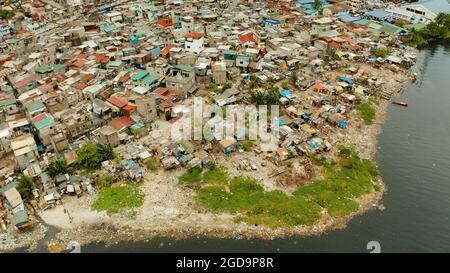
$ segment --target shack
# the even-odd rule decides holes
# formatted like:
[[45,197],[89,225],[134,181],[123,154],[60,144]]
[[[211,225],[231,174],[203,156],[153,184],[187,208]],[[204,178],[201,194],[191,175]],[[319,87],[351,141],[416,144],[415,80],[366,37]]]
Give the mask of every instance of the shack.
[[238,149],[237,141],[236,139],[229,137],[219,141],[219,143],[220,147],[225,154],[229,154],[234,151]]

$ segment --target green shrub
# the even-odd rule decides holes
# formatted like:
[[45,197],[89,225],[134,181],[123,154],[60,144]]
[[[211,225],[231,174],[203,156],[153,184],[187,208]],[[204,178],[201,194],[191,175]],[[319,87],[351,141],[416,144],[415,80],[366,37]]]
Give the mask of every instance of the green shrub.
[[32,195],[32,190],[34,189],[34,185],[32,181],[32,178],[24,175],[22,175],[19,179],[19,184],[18,182],[17,190],[20,194],[23,199],[27,199],[31,197]]
[[160,163],[159,159],[155,156],[154,156],[150,158],[146,164],[146,166],[149,170],[153,172],[157,172],[158,171],[160,167]]

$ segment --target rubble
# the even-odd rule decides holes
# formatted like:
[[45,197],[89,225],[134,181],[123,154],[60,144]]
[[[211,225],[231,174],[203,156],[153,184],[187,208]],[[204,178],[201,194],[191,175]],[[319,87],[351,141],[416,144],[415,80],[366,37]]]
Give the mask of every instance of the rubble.
[[[181,169],[203,168],[212,162],[258,178],[266,189],[284,189],[275,182],[275,176],[285,172],[282,167],[291,159],[307,159],[313,155],[330,153],[336,144],[349,142],[348,136],[355,137],[358,150],[368,150],[366,140],[361,134],[361,119],[355,112],[356,105],[375,99],[382,101],[377,110],[382,111],[384,100],[389,100],[410,77],[406,69],[415,63],[416,50],[401,43],[398,35],[406,35],[407,30],[381,20],[378,13],[349,15],[360,8],[323,0],[321,13],[311,7],[311,1],[185,1],[114,1],[108,4],[103,1],[70,1],[61,5],[38,1],[8,5],[15,14],[1,31],[0,66],[0,212],[1,228],[7,230],[6,238],[31,222],[34,214],[60,206],[69,198],[90,198],[95,196],[99,176],[112,175],[115,182],[126,180],[147,183],[146,163],[156,158],[162,165],[161,176],[169,179]],[[212,140],[174,140],[170,137],[172,125],[188,114],[194,97],[217,107],[258,104],[257,94],[275,94],[275,104],[280,105],[280,115],[276,120],[279,129],[270,131],[281,140],[273,153],[267,153],[259,140],[252,140],[250,147],[244,147],[248,130],[223,139],[216,137]],[[91,176],[76,166],[79,148],[86,142],[103,144],[113,148],[117,158],[102,162],[100,170]],[[31,177],[34,189],[28,198],[36,204],[29,210],[15,188],[22,174]],[[62,157],[73,172],[49,176],[49,162]],[[228,126],[231,121],[225,119],[215,122],[213,127]],[[387,48],[389,52],[384,57],[377,53],[378,48]]]

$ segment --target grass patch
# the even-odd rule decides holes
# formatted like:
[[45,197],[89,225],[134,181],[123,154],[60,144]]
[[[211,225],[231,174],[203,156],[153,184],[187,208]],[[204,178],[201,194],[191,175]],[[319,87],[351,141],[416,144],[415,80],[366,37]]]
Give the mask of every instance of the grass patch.
[[97,186],[100,188],[105,188],[111,186],[113,182],[113,176],[111,175],[101,175],[97,180]]
[[138,184],[127,184],[124,186],[112,186],[101,189],[99,193],[97,198],[92,206],[93,209],[99,211],[106,211],[108,214],[117,213],[127,209],[131,209],[139,207],[143,204],[144,200],[144,195],[139,188]]
[[212,162],[204,172],[200,167],[195,167],[187,171],[179,177],[179,182],[183,184],[202,182],[210,184],[223,184],[228,182],[229,178],[228,173],[224,170],[217,167]]
[[321,217],[321,210],[326,209],[331,216],[341,216],[350,214],[358,209],[359,205],[354,199],[360,196],[371,192],[374,188],[373,180],[379,175],[375,165],[369,160],[360,159],[354,149],[340,147],[340,160],[326,163],[323,159],[318,159],[323,165],[323,178],[317,179],[311,183],[296,190],[292,196],[287,196],[284,192],[278,191],[266,192],[256,180],[242,176],[224,181],[223,172],[221,183],[208,183],[197,190],[196,202],[217,212],[240,213],[239,220],[255,225],[265,225],[273,228],[280,227],[315,224]]
[[228,173],[224,170],[219,168],[215,168],[213,169],[209,169],[203,173],[203,181],[207,183],[215,183],[220,184],[227,183],[227,182],[229,179]]
[[202,172],[201,168],[197,167],[195,167],[182,174],[179,178],[179,182],[182,183],[191,183],[198,182],[202,180]]
[[157,172],[158,171],[160,167],[160,163],[159,159],[155,156],[154,156],[150,158],[146,164],[147,169],[148,169],[153,172]]
[[365,124],[368,125],[372,125],[376,115],[375,107],[374,109],[373,105],[378,103],[377,102],[375,99],[370,99],[365,103],[361,103],[356,105],[355,108],[363,119]]
[[251,141],[243,141],[241,144],[242,149],[247,152],[248,152],[252,151],[253,146],[253,142]]

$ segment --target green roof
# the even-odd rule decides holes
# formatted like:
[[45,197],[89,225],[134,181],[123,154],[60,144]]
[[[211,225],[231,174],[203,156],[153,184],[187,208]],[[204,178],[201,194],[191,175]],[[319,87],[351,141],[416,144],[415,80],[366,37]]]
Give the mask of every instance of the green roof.
[[102,30],[106,32],[107,33],[112,31],[116,29],[118,27],[114,24],[105,24],[102,26]]
[[65,71],[67,66],[64,64],[55,64],[53,67],[54,71]]
[[122,63],[121,61],[112,61],[108,62],[107,66],[110,67],[116,68],[120,66]]
[[14,92],[14,90],[11,86],[7,85],[7,86],[2,87],[3,91],[8,94],[10,94]]
[[29,112],[33,112],[45,107],[44,103],[40,100],[35,100],[26,105],[26,107]]
[[49,117],[46,118],[34,124],[35,128],[39,130],[48,126],[52,124],[53,122],[53,118],[49,116]]
[[250,60],[250,56],[246,55],[238,55],[237,58],[238,59],[246,60],[249,61]]
[[25,210],[20,210],[13,214],[13,219],[16,226],[16,227],[20,227],[22,225],[26,224],[28,221],[28,216]]
[[229,55],[236,55],[237,53],[237,51],[233,50],[226,50],[225,49],[224,54]]
[[0,106],[4,106],[2,107],[14,104],[16,104],[16,99],[14,98],[10,98],[12,99],[7,99],[0,101]]
[[35,70],[36,72],[41,74],[48,73],[53,71],[53,68],[45,64],[38,66]]
[[148,74],[149,76],[149,72],[145,70],[138,70],[138,72],[133,75],[132,78],[133,81],[140,80],[141,80],[147,76]]
[[175,69],[180,70],[186,72],[191,72],[194,68],[188,65],[179,64],[179,65],[174,66]]
[[144,84],[152,84],[157,82],[160,78],[160,77],[152,75],[149,75],[143,79],[142,82]]
[[398,34],[402,32],[403,30],[403,28],[397,26],[389,23],[383,22],[382,25],[382,27],[378,30],[393,34]]

